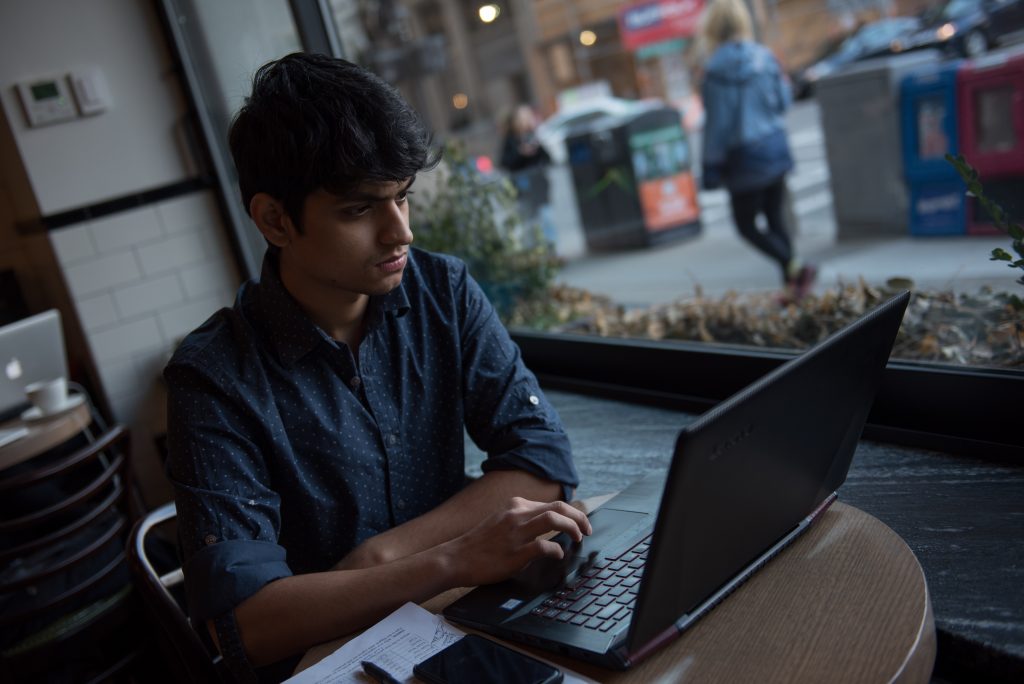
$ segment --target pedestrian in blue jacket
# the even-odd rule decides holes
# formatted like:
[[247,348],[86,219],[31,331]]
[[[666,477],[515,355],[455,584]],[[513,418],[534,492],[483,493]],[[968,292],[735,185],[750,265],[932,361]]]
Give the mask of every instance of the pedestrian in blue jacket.
[[[702,90],[705,112],[702,183],[707,190],[725,186],[729,193],[734,222],[745,239],[780,265],[785,286],[794,299],[802,299],[813,283],[817,269],[803,263],[794,253],[783,212],[785,193],[785,174],[794,167],[783,116],[791,101],[790,89],[773,54],[765,47],[753,40],[751,18],[743,0],[711,0],[701,20],[701,35],[710,56],[705,65]],[[766,217],[767,231],[761,231],[755,221],[760,213]]]

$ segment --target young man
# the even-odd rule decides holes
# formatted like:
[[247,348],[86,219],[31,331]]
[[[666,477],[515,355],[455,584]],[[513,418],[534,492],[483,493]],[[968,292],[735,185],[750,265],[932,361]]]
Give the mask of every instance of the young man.
[[[591,531],[587,518],[566,503],[578,481],[562,426],[482,292],[459,260],[411,249],[408,198],[416,173],[438,163],[421,123],[396,92],[377,77],[346,61],[295,53],[258,70],[251,96],[232,124],[230,141],[245,206],[269,245],[260,280],[243,284],[233,308],[221,310],[184,340],[164,372],[169,388],[169,474],[175,486],[190,617],[195,625],[205,625],[238,678],[285,675],[306,648],[371,624],[406,601],[422,601],[448,588],[502,581],[539,556],[562,557],[561,547],[537,536],[562,530],[578,540]],[[488,454],[482,478],[464,487],[463,428]]]

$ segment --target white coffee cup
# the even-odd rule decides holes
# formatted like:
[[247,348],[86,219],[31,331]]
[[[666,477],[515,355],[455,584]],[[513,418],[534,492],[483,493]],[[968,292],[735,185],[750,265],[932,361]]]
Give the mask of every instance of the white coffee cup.
[[29,400],[41,413],[45,415],[57,412],[65,406],[68,396],[68,388],[66,378],[62,376],[55,379],[39,381],[24,387]]

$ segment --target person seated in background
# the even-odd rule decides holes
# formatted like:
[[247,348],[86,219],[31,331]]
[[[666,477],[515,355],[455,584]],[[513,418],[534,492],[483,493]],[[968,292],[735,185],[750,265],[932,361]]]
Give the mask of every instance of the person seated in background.
[[[372,624],[407,601],[423,601],[447,589],[501,581],[541,556],[562,558],[561,546],[537,537],[556,530],[579,540],[592,529],[584,514],[568,505],[578,479],[561,421],[463,262],[410,247],[409,197],[417,172],[434,167],[439,157],[419,119],[393,88],[366,70],[343,60],[300,53],[266,64],[254,76],[252,93],[231,124],[230,142],[243,202],[268,244],[260,278],[243,284],[233,306],[217,312],[183,341],[164,370],[169,392],[169,477],[174,485],[189,615],[200,631],[208,633],[238,679],[286,677],[307,648]],[[481,479],[465,484],[464,429],[487,454]]]
[[551,161],[547,152],[541,145],[536,135],[538,118],[532,107],[526,104],[520,104],[515,107],[507,117],[504,127],[505,132],[500,159],[501,166],[508,171],[517,193],[519,206],[525,218],[538,221],[545,239],[553,247],[557,241],[557,233],[549,202],[549,184],[547,168]]
[[512,172],[550,163],[550,157],[540,144],[536,136],[537,116],[531,107],[526,104],[520,104],[513,109],[507,118],[504,128],[505,134],[503,141],[501,157],[501,166]]

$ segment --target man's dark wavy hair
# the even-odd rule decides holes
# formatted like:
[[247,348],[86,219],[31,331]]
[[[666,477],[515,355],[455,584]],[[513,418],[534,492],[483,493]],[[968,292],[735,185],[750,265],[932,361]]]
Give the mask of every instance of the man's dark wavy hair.
[[242,200],[247,212],[253,195],[263,191],[278,200],[300,231],[304,201],[309,194],[320,189],[342,196],[364,182],[401,181],[437,164],[441,155],[415,111],[405,102],[397,90],[372,73],[348,61],[317,54],[293,53],[262,66],[254,76],[252,93],[232,122],[228,140],[237,171]]

